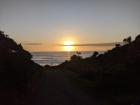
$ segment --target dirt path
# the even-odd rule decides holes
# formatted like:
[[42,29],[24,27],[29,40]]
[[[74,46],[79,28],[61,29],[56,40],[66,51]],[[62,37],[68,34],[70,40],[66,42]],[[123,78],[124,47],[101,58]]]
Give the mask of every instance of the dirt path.
[[89,96],[82,91],[73,83],[73,79],[70,78],[73,76],[74,76],[71,72],[55,71],[47,71],[44,75],[38,88],[35,92],[33,99],[33,105],[98,105],[94,99],[93,101],[93,98]]

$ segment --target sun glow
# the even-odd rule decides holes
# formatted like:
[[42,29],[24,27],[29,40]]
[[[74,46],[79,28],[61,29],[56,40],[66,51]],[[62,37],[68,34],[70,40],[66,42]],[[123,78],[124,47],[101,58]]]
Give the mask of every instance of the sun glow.
[[64,42],[64,46],[71,46],[75,43],[73,41],[69,40],[65,41]]
[[73,45],[74,43],[74,42],[70,40],[66,40],[66,42],[65,40],[63,44],[64,46],[63,47],[64,51],[71,52],[69,51],[74,51],[74,49],[75,49]]

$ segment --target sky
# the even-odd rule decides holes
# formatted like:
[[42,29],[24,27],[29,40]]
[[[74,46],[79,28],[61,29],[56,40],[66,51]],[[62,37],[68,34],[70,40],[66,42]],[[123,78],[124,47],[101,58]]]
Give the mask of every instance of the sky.
[[83,44],[88,45],[86,46],[75,46],[74,50],[80,51],[99,50],[106,50],[112,48],[112,46],[88,46],[90,44],[99,43],[106,43],[119,42],[128,36],[132,36],[133,40],[140,32],[140,0],[0,0],[0,30],[5,31],[11,38],[15,39],[18,43],[22,43],[25,49],[31,51],[62,51],[64,50],[63,46],[59,46],[59,44],[63,44],[64,41],[69,40],[73,41],[74,44],[79,44],[79,45]]

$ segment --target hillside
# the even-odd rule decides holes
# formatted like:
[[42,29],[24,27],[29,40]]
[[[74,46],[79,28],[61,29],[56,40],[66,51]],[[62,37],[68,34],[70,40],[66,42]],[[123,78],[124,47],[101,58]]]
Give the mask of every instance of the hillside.
[[31,60],[32,56],[28,51],[24,50],[21,44],[17,44],[13,39],[9,38],[9,36],[5,34],[3,33],[5,32],[0,31],[0,94],[0,105],[14,105],[27,104],[27,100],[26,100],[29,95],[30,93],[31,95],[31,87],[32,81],[35,75],[40,72],[39,70],[43,69],[37,64],[36,64]]
[[94,52],[94,53],[91,57],[83,59],[81,56],[73,55],[70,61],[66,61],[60,65],[52,67],[50,66],[42,67],[35,63],[31,60],[32,56],[28,51],[24,50],[21,44],[17,44],[13,39],[9,38],[10,37],[0,30],[0,92],[0,105],[32,105],[30,104],[39,105],[45,105],[43,104],[52,105],[64,105],[68,103],[68,105],[72,104],[77,105],[81,104],[86,105],[94,104],[98,105],[102,104],[103,105],[140,105],[140,88],[139,84],[140,78],[140,35],[137,36],[134,41],[131,41],[131,37],[126,38],[123,45],[117,44],[115,48],[106,52],[103,54],[99,54],[98,52]]
[[[140,88],[139,84],[140,78],[140,35],[138,35],[133,42],[130,37],[124,40],[124,45],[118,45],[117,43],[116,47],[111,50],[108,51],[103,54],[98,54],[98,52],[95,52],[92,56],[88,58],[82,59],[82,57],[75,55],[72,56],[70,61],[67,61],[56,67],[57,68],[64,70],[69,70],[74,72],[78,75],[79,75],[78,79],[82,81],[84,81],[80,84],[84,90],[88,92],[94,96],[98,97],[99,99],[107,101],[108,104],[118,105],[122,104],[123,105],[136,104],[140,104]],[[86,81],[90,82],[91,83],[84,82]]]

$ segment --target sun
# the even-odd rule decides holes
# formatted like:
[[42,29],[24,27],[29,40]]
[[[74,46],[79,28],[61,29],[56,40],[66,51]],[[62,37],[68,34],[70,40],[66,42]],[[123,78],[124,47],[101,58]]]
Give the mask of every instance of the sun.
[[74,51],[74,45],[73,47],[74,43],[74,42],[70,40],[66,40],[66,42],[65,40],[63,44],[64,46],[63,47],[64,51],[71,52],[69,51]]
[[71,46],[75,43],[74,42],[70,40],[66,40],[65,42],[64,40],[64,46]]

